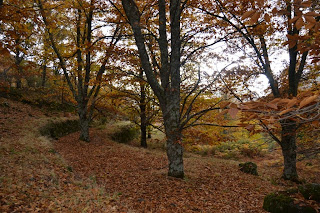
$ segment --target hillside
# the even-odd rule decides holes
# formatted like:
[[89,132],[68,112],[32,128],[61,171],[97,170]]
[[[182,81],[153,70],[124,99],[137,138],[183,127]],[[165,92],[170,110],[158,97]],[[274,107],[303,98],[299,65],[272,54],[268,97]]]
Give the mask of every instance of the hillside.
[[[186,176],[183,180],[167,177],[167,159],[164,151],[156,149],[144,149],[114,142],[109,138],[110,128],[91,128],[91,143],[78,141],[79,133],[73,133],[56,140],[51,139],[40,135],[39,128],[52,119],[58,119],[59,114],[53,114],[28,105],[6,99],[0,99],[0,120],[0,207],[0,212],[266,212],[262,209],[263,199],[265,195],[276,190],[283,190],[296,184],[279,180],[281,166],[276,163],[277,152],[259,159],[253,159],[258,165],[259,177],[243,173],[238,168],[239,161],[219,159],[212,157],[204,157],[186,152],[184,159]],[[301,169],[303,164],[298,164],[301,176],[309,181],[319,182],[319,173],[315,170]]]

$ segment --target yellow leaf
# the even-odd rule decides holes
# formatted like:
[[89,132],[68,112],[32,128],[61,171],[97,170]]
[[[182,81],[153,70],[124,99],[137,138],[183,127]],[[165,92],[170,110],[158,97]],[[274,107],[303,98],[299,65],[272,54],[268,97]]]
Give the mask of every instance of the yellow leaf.
[[302,108],[306,106],[314,101],[318,98],[318,95],[313,95],[315,96],[308,97],[304,99],[300,102],[299,108]]

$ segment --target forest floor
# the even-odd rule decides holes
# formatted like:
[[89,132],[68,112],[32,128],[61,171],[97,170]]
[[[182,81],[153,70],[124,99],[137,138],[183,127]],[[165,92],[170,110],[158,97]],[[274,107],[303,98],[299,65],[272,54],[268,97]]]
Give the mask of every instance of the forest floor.
[[[0,212],[219,212],[265,212],[262,208],[264,196],[271,192],[297,186],[293,183],[282,181],[280,176],[282,168],[280,152],[276,151],[263,157],[251,159],[228,160],[186,153],[184,159],[186,177],[182,179],[167,177],[168,164],[165,151],[158,149],[145,149],[115,142],[110,139],[110,128],[91,128],[91,143],[78,141],[79,133],[74,133],[56,140],[41,136],[38,129],[51,119],[60,115],[42,111],[25,104],[1,98],[0,104]],[[298,163],[299,175],[308,182],[320,182],[319,162],[310,162],[302,161]],[[249,160],[258,163],[259,177],[243,173],[239,169],[238,163]],[[311,201],[307,201],[312,205],[318,205]]]

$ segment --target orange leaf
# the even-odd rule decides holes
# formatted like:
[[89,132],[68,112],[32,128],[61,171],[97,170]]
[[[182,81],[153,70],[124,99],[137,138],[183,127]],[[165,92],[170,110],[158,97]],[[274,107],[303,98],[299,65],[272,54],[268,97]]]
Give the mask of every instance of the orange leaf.
[[280,98],[276,98],[274,99],[269,103],[277,104],[275,103],[278,103],[281,99]]
[[297,103],[297,99],[295,98],[291,100],[290,100],[287,105],[287,108],[291,108],[293,106]]
[[267,14],[265,14],[264,18],[266,22],[270,22],[271,20],[270,16]]
[[295,17],[289,20],[289,24],[291,24],[295,22],[300,18],[302,17],[300,16],[295,16]]
[[315,96],[308,97],[304,99],[300,102],[299,108],[302,108],[306,106],[314,101],[318,98],[318,95],[313,95]]
[[301,6],[304,7],[310,7],[311,6],[311,2],[309,1],[301,3]]
[[313,12],[309,12],[305,14],[303,15],[305,16],[316,16],[314,17],[320,16],[320,14],[317,13],[312,11]]
[[228,110],[229,113],[232,119],[236,119],[236,116],[239,110],[236,108],[232,108]]
[[224,110],[218,114],[217,115],[216,117],[220,117],[227,113],[228,113],[228,109],[226,109]]
[[253,115],[249,116],[247,120],[249,121],[257,117],[257,115],[255,114],[251,114]]
[[220,105],[221,110],[222,109],[229,105],[231,103],[226,101],[225,102],[221,102]]
[[279,113],[280,116],[287,113],[295,110],[294,108],[290,108],[285,110],[284,110]]
[[242,110],[247,110],[251,108],[247,105],[241,105],[238,107]]
[[248,11],[243,14],[241,18],[243,20],[247,18],[252,16],[255,12],[253,9],[252,11]]
[[304,17],[306,20],[307,21],[311,23],[315,23],[313,24],[317,23],[316,19],[312,16],[304,16]]
[[266,106],[268,106],[270,108],[274,109],[278,109],[277,105],[273,103],[267,103]]
[[255,126],[253,125],[249,125],[245,127],[248,131],[250,131],[254,130]]
[[235,103],[231,103],[230,106],[230,108],[237,108],[237,105]]
[[249,23],[249,24],[253,24],[257,22],[260,17],[260,12],[257,12],[253,15],[252,15],[251,19]]
[[305,27],[305,28],[310,30],[311,29],[315,26],[315,23],[308,23]]
[[304,23],[302,18],[301,17],[296,21],[295,25],[298,30],[302,28],[300,27],[302,27]]

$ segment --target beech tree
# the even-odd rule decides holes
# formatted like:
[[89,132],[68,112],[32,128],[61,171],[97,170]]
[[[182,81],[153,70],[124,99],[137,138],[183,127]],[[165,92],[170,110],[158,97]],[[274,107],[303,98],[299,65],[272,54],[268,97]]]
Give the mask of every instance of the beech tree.
[[[319,24],[314,17],[319,16],[311,6],[311,2],[298,0],[290,1],[267,1],[253,0],[243,2],[237,1],[227,1],[215,0],[207,4],[195,6],[213,19],[221,21],[221,30],[226,33],[230,30],[238,32],[236,37],[230,36],[230,47],[242,49],[246,56],[252,59],[255,64],[254,72],[246,72],[246,76],[256,76],[262,74],[267,77],[272,94],[278,101],[282,99],[293,99],[299,95],[299,87],[302,83],[301,81],[310,76],[307,69],[305,69],[308,59],[309,49],[302,42],[298,42],[299,38],[304,38],[319,30]],[[301,125],[297,120],[283,115],[284,119],[278,119],[281,129],[279,134],[269,131],[267,123],[260,120],[262,126],[270,133],[272,137],[281,147],[284,159],[283,179],[298,181],[298,176],[296,166],[296,142],[298,129]],[[282,46],[286,35],[288,39],[285,46],[279,49],[289,55],[288,67],[283,72],[282,78],[276,74],[272,67],[270,56],[277,46]],[[280,104],[276,100],[271,107],[280,109]],[[300,98],[307,98],[303,94]],[[313,96],[314,99],[310,103],[315,100],[317,96]],[[293,105],[298,104],[297,100]],[[303,28],[303,24],[308,26]],[[275,43],[280,40],[280,43]]]
[[[110,67],[109,62],[117,56],[116,52],[120,52],[116,45],[120,38],[121,30],[116,23],[117,17],[113,16],[112,10],[107,13],[108,4],[98,0],[84,1],[57,1],[50,1],[34,0],[39,10],[43,23],[46,32],[50,41],[50,44],[56,55],[70,90],[77,103],[78,114],[80,119],[80,140],[89,141],[89,124],[92,118],[95,104],[104,79],[104,74]],[[103,27],[108,27],[108,31],[111,35],[105,35],[102,30]],[[64,34],[64,38],[60,37]]]
[[[146,40],[142,32],[142,28],[140,20],[140,12],[138,7],[133,0],[122,0],[122,4],[132,29],[143,69],[146,74],[148,81],[159,101],[164,120],[165,131],[167,138],[167,154],[169,161],[169,168],[168,175],[173,177],[184,178],[183,155],[183,148],[181,143],[180,112],[180,53],[181,49],[180,28],[180,20],[182,9],[180,0],[170,0],[170,23],[171,45],[168,44],[167,33],[167,29],[166,4],[165,0],[158,0],[159,12],[159,46],[161,54],[161,62],[160,75],[161,83],[159,83],[152,68],[146,45]],[[169,46],[171,49],[171,54],[169,57]]]
[[182,98],[181,95],[182,77],[181,68],[197,54],[202,53],[206,47],[212,46],[224,38],[210,40],[214,34],[208,34],[208,29],[206,21],[202,16],[194,16],[194,9],[186,7],[188,1],[172,0],[168,1],[162,0],[146,2],[147,3],[131,0],[122,0],[122,5],[127,18],[134,35],[135,42],[138,50],[142,68],[146,75],[147,80],[158,100],[162,114],[167,143],[167,154],[169,162],[169,168],[168,175],[180,178],[184,177],[183,160],[182,130],[189,126],[190,122],[194,125],[203,115],[212,110],[216,109],[214,102],[203,110],[197,112],[193,109],[193,105],[200,94],[204,92],[205,88],[200,89],[201,76],[200,71],[195,83],[190,88]]

